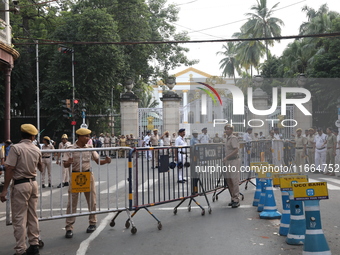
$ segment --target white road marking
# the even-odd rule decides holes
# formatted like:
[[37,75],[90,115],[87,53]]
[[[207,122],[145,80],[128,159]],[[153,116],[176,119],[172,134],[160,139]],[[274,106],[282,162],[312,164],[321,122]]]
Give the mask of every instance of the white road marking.
[[[327,186],[328,190],[340,190],[340,187],[329,183],[329,182],[331,178],[321,178],[319,179],[326,180],[327,182]],[[320,182],[320,180],[316,180],[316,179],[309,178],[309,182]]]
[[[138,186],[138,192],[144,192],[142,191],[147,192],[148,190],[148,184],[150,185],[149,188],[158,182],[158,179],[154,179],[154,182],[153,179],[150,179],[146,181],[142,184]],[[144,191],[143,189],[144,186]]]
[[124,180],[121,181],[117,184],[119,185],[114,185],[110,187],[108,188],[110,189],[106,189],[100,192],[102,194],[107,194],[112,193],[125,186],[126,181]]
[[78,249],[76,254],[79,255],[85,255],[88,248],[90,244],[103,230],[109,223],[113,217],[115,213],[109,213],[101,222],[100,224],[94,232],[85,240],[81,242],[79,249]]
[[329,178],[319,178],[321,179],[335,183],[340,184],[340,180],[339,179]]

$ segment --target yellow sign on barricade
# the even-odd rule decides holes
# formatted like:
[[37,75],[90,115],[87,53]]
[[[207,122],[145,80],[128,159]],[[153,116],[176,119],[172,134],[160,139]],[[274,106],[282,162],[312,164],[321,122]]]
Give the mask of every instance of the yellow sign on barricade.
[[294,175],[300,175],[300,173],[275,173],[272,175],[273,181],[273,187],[280,187],[280,178],[282,177]]
[[91,173],[92,172],[73,172],[72,174],[71,191],[72,193],[89,192],[90,192]]
[[315,200],[328,199],[328,193],[327,182],[308,182],[304,183],[297,183],[293,184],[294,200]]
[[267,162],[252,162],[254,163],[250,163],[251,170],[257,173],[258,174],[258,178],[271,178],[273,173],[278,173],[280,172],[280,168],[272,164],[268,164]]
[[291,175],[293,176],[289,176],[281,177],[280,180],[280,185],[281,191],[291,191],[292,189],[292,184],[297,183],[304,182],[308,182],[308,176],[306,175],[295,175],[297,176]]

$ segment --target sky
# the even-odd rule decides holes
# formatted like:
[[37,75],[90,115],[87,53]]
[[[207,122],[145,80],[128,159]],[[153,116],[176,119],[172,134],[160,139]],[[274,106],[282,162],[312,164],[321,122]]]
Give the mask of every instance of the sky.
[[[251,12],[250,7],[257,4],[256,0],[240,0],[236,1],[226,0],[168,0],[168,3],[176,4],[180,8],[178,21],[174,23],[177,27],[177,31],[189,31],[190,40],[208,40],[231,39],[233,33],[238,32],[240,27],[246,22],[247,16],[244,14]],[[279,2],[273,16],[281,19],[285,24],[282,28],[281,36],[297,35],[299,32],[299,28],[303,21],[307,21],[306,13],[301,10],[306,5],[317,10],[322,4],[327,3],[330,10],[340,12],[340,7],[339,0],[286,0],[280,2],[277,0],[267,0],[267,6],[270,8]],[[219,68],[219,61],[223,58],[215,53],[221,51],[223,43],[214,43],[195,43],[182,45],[190,49],[187,55],[189,59],[198,59],[200,62],[193,67],[211,75],[221,75],[221,71]],[[276,42],[274,47],[270,48],[273,55],[280,56],[285,48],[292,40],[281,40],[281,43]],[[175,74],[187,68],[188,67],[182,66],[168,72],[171,74]],[[193,32],[199,30],[201,32]]]

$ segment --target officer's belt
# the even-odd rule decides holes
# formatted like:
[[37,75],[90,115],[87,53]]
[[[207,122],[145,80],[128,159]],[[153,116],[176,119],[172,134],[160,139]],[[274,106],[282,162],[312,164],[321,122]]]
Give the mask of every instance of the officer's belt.
[[303,147],[297,147],[294,149],[303,149]]
[[15,185],[28,182],[33,181],[37,180],[36,179],[35,177],[31,178],[26,178],[15,180],[14,181],[14,185]]
[[321,148],[317,148],[315,149],[322,150],[326,148],[327,147],[323,147]]
[[41,158],[50,158],[50,156],[44,156]]
[[90,169],[83,171],[71,171],[74,172],[90,172]]

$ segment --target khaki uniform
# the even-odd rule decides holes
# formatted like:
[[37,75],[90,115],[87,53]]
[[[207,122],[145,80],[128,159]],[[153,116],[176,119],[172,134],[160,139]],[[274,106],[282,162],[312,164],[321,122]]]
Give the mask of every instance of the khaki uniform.
[[[326,148],[327,146],[326,157],[326,162],[327,166],[325,170],[325,173],[329,173],[331,175],[335,175],[334,171],[335,167],[335,157],[334,152],[335,154],[334,147],[336,148],[337,140],[336,136],[333,134],[327,136],[327,141]],[[329,168],[333,169],[333,171],[329,171]]]
[[[13,171],[13,182],[11,188],[11,200],[12,222],[16,244],[15,249],[17,254],[21,254],[25,252],[27,248],[26,245],[26,235],[28,238],[29,245],[39,245],[39,229],[38,218],[36,213],[38,198],[38,185],[35,179],[37,175],[36,171],[38,164],[42,164],[42,161],[40,149],[27,139],[22,139],[19,144],[12,145],[10,152],[6,160],[6,164],[15,168]],[[23,183],[16,183],[19,179]]]
[[[150,138],[150,141],[151,147],[157,147],[158,145],[159,140],[159,136],[158,134],[156,135],[152,134]],[[158,160],[159,162],[158,156],[159,158],[159,152],[158,150],[154,150],[154,158],[155,166],[158,166]]]
[[[47,168],[48,176],[48,183],[51,184],[51,177],[52,159],[52,154],[48,153],[42,153],[42,177],[41,184],[45,184],[45,180],[46,170]],[[46,147],[45,143],[42,147],[42,150],[50,150],[54,149],[54,146],[50,144],[49,143]]]
[[[63,160],[67,162],[70,157],[73,157],[72,172],[81,172],[79,171],[85,172],[91,170],[91,162],[90,164],[91,159],[97,161],[99,160],[99,154],[95,151],[84,152],[80,153],[75,152],[71,153],[65,153]],[[96,190],[94,178],[91,171],[90,188],[90,192],[84,192],[85,197],[87,202],[89,211],[96,211]],[[72,187],[72,183],[70,183],[67,209],[67,214],[76,213],[77,205],[78,201],[79,193],[72,193],[71,191]],[[66,218],[66,223],[65,230],[73,230],[73,224],[75,223],[76,217]],[[91,214],[89,217],[89,221],[90,225],[96,225],[97,219],[96,215]],[[80,148],[76,143],[68,147],[68,149],[75,149]],[[91,148],[93,147],[87,144],[84,148]],[[81,160],[82,165],[79,164]]]
[[[295,145],[295,164],[298,172],[299,171],[304,171],[305,157],[305,147],[307,144],[307,138],[302,136],[296,136],[294,140],[295,140],[296,144]],[[300,167],[301,165],[301,169]]]
[[[62,182],[64,183],[69,182],[70,179],[69,168],[65,168],[63,164],[61,163],[62,171],[63,175],[63,179]],[[72,144],[70,142],[66,142],[65,145],[62,141],[61,143],[60,141],[58,149],[59,148],[60,149],[65,149],[69,146]],[[61,161],[63,160],[63,153],[61,153]],[[59,160],[59,155],[58,158]]]
[[[110,136],[105,136],[104,139],[104,146],[105,148],[110,147],[110,139],[111,141]],[[111,151],[105,151],[104,155],[105,154],[107,156],[109,156],[110,152]]]
[[[225,176],[227,181],[227,185],[229,190],[232,202],[239,202],[239,188],[240,172],[240,168],[241,162],[238,153],[237,154],[234,159],[229,159],[225,161],[225,165],[229,170],[229,165],[231,170],[236,168],[236,171],[227,171],[225,172]],[[228,155],[237,148],[238,150],[239,148],[239,141],[236,136],[232,135],[228,136],[227,135],[226,148],[226,156]]]
[[314,139],[314,135],[310,136],[309,134],[307,137],[307,145],[306,147],[307,149],[308,163],[310,166],[313,165],[315,166],[315,149],[313,147]]

